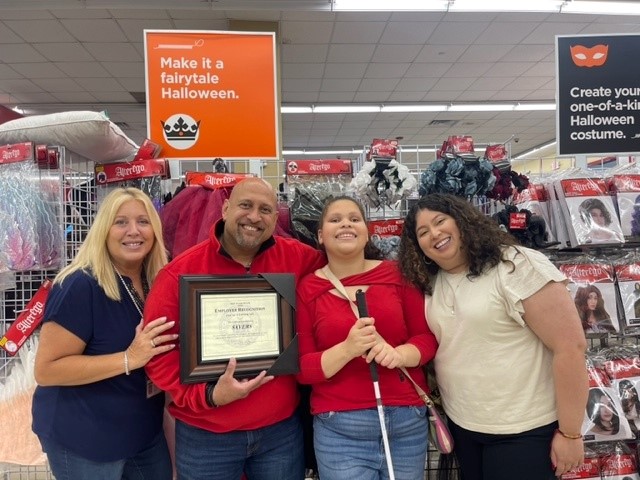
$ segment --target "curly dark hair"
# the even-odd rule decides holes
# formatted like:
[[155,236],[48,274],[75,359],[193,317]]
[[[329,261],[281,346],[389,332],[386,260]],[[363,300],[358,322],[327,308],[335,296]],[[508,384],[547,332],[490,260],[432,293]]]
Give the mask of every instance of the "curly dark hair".
[[[318,229],[321,229],[329,208],[334,203],[338,201],[345,200],[352,202],[359,210],[365,222],[368,222],[364,208],[360,202],[351,196],[345,195],[338,195],[340,196],[330,197],[325,201],[318,223]],[[384,255],[382,251],[372,243],[370,235],[364,249],[364,255],[366,259],[372,259],[379,260],[384,259]],[[319,248],[324,252],[324,246],[319,244]]]
[[496,266],[501,261],[510,262],[504,259],[502,252],[502,246],[517,245],[516,239],[508,233],[502,230],[496,221],[486,216],[470,203],[463,198],[454,195],[437,193],[423,196],[411,208],[406,216],[400,241],[398,261],[404,277],[419,288],[425,293],[432,294],[432,280],[441,268],[425,256],[418,243],[416,232],[416,217],[421,210],[428,210],[442,213],[453,218],[460,232],[461,241],[468,260],[470,277],[477,277],[489,269]]
[[592,221],[591,218],[591,210],[596,209],[600,210],[605,220],[605,227],[611,224],[612,220],[610,212],[601,200],[596,198],[588,198],[579,205],[579,209],[581,217],[584,223],[590,225]]

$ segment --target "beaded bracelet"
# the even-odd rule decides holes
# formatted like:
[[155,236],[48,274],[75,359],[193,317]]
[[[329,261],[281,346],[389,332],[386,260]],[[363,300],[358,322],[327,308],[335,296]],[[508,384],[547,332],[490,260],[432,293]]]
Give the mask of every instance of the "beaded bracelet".
[[125,373],[126,375],[130,375],[129,365],[128,356],[128,352],[126,349],[124,352],[124,365]]
[[555,433],[559,434],[565,438],[570,439],[582,439],[583,436],[581,434],[573,435],[567,434],[560,430],[561,429],[557,429],[556,428]]

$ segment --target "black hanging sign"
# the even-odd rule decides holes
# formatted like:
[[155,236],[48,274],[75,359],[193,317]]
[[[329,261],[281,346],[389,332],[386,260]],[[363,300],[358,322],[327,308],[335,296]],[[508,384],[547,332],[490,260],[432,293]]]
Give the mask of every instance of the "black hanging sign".
[[640,152],[640,65],[637,61],[640,50],[640,35],[613,35],[556,36],[557,100],[556,118],[557,130],[557,153],[561,156],[581,154],[631,154]]

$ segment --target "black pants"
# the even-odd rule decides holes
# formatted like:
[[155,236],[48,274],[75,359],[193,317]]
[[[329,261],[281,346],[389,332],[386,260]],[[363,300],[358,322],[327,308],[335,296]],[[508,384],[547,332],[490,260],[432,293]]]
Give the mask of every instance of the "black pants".
[[462,480],[552,480],[556,478],[553,471],[550,458],[551,442],[558,422],[517,434],[487,434],[470,431],[459,427],[449,420],[449,425],[455,444],[455,452],[459,466]]

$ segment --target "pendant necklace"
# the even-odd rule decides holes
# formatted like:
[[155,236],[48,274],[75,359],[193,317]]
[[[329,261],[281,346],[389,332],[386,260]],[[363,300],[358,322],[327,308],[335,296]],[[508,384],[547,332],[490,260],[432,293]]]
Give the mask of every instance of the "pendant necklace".
[[[456,295],[458,289],[462,283],[466,275],[461,275],[456,284],[455,287],[452,286],[448,279],[445,279],[445,273],[441,272],[439,276],[441,278],[442,290],[442,301],[445,307],[450,310],[451,315],[455,315],[455,311]],[[444,287],[445,283],[451,293],[451,304],[447,303]]]
[[[136,309],[142,318],[143,314],[144,302],[140,298],[137,292],[132,292],[128,285],[123,278],[117,269],[114,265],[112,265],[120,281],[125,288]],[[147,291],[146,290],[146,281],[143,275],[143,281],[142,279],[143,286],[143,290]]]

